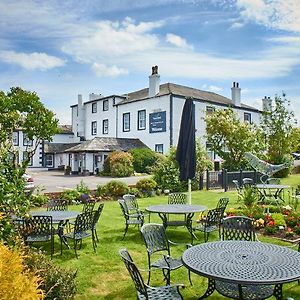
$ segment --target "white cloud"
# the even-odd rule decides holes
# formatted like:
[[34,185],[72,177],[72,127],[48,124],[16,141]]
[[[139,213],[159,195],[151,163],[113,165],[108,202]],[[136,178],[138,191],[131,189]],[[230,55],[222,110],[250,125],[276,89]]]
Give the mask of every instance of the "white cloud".
[[3,51],[1,52],[0,53],[0,60],[1,60],[6,63],[19,65],[20,66],[25,69],[32,70],[40,70],[44,71],[50,69],[63,66],[65,65],[65,61],[61,59],[54,56],[51,56],[44,53],[40,53],[34,52],[29,54],[25,53],[19,53],[12,51]]
[[122,68],[118,68],[118,67],[114,65],[110,67],[103,64],[94,63],[92,66],[92,70],[94,71],[96,75],[100,77],[103,76],[115,77],[128,74],[128,70]]
[[229,29],[233,29],[231,30],[238,29],[244,27],[244,24],[239,22],[234,22],[230,27]]
[[188,44],[185,39],[177,35],[170,33],[169,32],[166,36],[166,41],[175,46],[181,48],[192,49],[193,47],[189,45]]
[[266,0],[237,0],[236,4],[238,8],[241,12],[241,16],[246,20],[253,21],[257,23],[271,28],[289,31],[296,32],[300,33],[300,0],[276,0],[272,1]]
[[86,31],[86,34],[70,40],[63,45],[62,50],[72,56],[78,61],[87,63],[102,62],[109,58],[122,56],[134,53],[138,54],[153,49],[159,44],[159,40],[157,36],[150,33],[150,31],[163,25],[163,22],[142,22],[135,26],[133,19],[127,18],[122,22],[102,21],[90,24]]
[[204,90],[205,90],[217,93],[223,91],[223,88],[213,85],[203,84],[201,88]]
[[300,44],[300,36],[280,36],[282,37],[278,37],[270,38],[269,41],[281,43],[286,43],[291,44],[296,43]]

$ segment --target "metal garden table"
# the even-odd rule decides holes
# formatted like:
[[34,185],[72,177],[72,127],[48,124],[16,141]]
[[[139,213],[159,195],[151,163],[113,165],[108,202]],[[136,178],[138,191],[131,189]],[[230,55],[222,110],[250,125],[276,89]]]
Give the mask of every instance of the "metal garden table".
[[[216,242],[210,242],[193,246],[184,252],[182,258],[183,263],[190,271],[208,278],[209,279],[207,291],[198,299],[204,299],[211,295],[216,288],[215,284],[215,280],[223,281],[233,283],[240,285],[275,285],[274,294],[277,300],[283,299],[282,292],[282,284],[294,281],[300,278],[300,253],[285,247],[267,243],[246,241],[218,241]],[[241,293],[239,299],[243,299]]]
[[[147,207],[146,210],[151,213],[157,213],[162,220],[163,221],[163,225],[166,229],[169,226],[185,226],[188,230],[192,237],[193,239],[192,223],[192,219],[195,213],[197,212],[201,212],[207,210],[206,206],[199,205],[177,204],[165,204],[161,205],[155,205]],[[170,215],[171,214],[180,215],[184,215],[185,217],[183,221],[175,221],[173,222],[168,220],[168,215]]]
[[78,211],[32,211],[34,212],[29,212],[30,215],[35,216],[39,215],[40,216],[50,216],[52,217],[52,221],[54,224],[58,224],[64,221],[72,219],[75,219],[80,212]]
[[281,195],[282,195],[283,190],[286,189],[290,188],[290,186],[289,185],[271,184],[257,184],[256,187],[260,192],[261,194],[261,199],[263,200],[270,196],[271,197],[273,197],[276,201],[278,200],[282,200],[280,201],[284,202],[284,200]]
[[[34,212],[29,212],[30,215],[35,216],[51,216],[53,224],[57,224],[58,228],[56,230],[57,235],[61,238],[63,225],[66,224],[67,221],[71,219],[75,219],[80,213],[79,211],[32,211]],[[69,248],[69,246],[66,240],[67,239],[62,239],[63,243]]]

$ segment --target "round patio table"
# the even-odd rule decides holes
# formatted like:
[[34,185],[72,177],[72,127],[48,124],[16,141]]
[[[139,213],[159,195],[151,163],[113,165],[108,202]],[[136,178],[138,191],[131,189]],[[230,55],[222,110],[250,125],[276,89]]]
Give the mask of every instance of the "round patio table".
[[[196,212],[201,212],[207,210],[206,206],[199,205],[177,204],[163,204],[161,205],[155,205],[147,207],[146,210],[151,213],[157,213],[162,220],[163,221],[163,225],[166,229],[169,226],[185,226],[188,230],[191,235],[193,242],[192,220],[193,217]],[[168,215],[172,214],[179,215],[183,215],[185,216],[184,220],[180,221],[168,221]]]
[[[275,285],[273,293],[277,300],[283,299],[282,292],[282,284],[294,281],[300,278],[300,253],[289,248],[268,243],[247,241],[216,241],[197,245],[190,248],[185,251],[182,256],[183,264],[190,270],[195,273],[209,278],[208,290],[198,299],[203,299],[212,294],[215,289],[215,280],[223,281],[233,283],[240,285]],[[243,299],[241,293],[239,299]]]
[[56,224],[71,219],[75,219],[80,212],[78,211],[33,211],[28,213],[33,216],[51,216],[52,218],[52,222]]

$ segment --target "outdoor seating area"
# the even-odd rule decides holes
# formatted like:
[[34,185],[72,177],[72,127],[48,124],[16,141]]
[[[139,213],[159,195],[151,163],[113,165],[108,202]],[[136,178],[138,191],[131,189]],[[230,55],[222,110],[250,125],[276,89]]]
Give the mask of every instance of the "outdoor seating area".
[[[219,191],[198,191],[192,193],[192,204],[187,204],[187,193],[178,193],[147,198],[138,198],[131,194],[125,194],[116,201],[98,202],[87,199],[80,205],[65,205],[63,200],[51,201],[45,207],[30,212],[32,216],[21,225],[17,222],[19,228],[28,225],[24,232],[31,232],[31,237],[28,233],[25,241],[32,247],[40,248],[59,265],[77,270],[78,292],[76,298],[81,299],[91,292],[96,298],[116,298],[133,299],[137,297],[142,299],[203,299],[207,297],[213,299],[266,299],[272,296],[276,299],[297,298],[300,292],[298,281],[300,277],[300,244],[293,244],[276,239],[270,235],[263,235],[256,225],[257,220],[241,214],[241,200],[236,191],[225,192]],[[294,200],[286,193],[281,195],[286,206]],[[251,188],[257,191],[255,184],[248,182],[240,190]],[[36,219],[43,229],[43,234],[38,233],[38,225],[31,225]],[[109,287],[104,288],[101,282],[105,282],[109,277]],[[282,266],[286,262],[294,267]],[[262,276],[257,276],[256,272],[261,272]],[[270,206],[271,210],[279,206]],[[228,260],[237,264],[231,263],[227,266]],[[254,255],[259,250],[259,256]],[[92,285],[98,288],[93,290]]]

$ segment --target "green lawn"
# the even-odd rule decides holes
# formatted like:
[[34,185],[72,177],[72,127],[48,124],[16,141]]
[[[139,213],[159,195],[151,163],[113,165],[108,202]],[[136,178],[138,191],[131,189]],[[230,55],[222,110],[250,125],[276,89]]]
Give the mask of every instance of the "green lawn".
[[[59,242],[57,238],[55,248],[54,262],[60,265],[74,270],[78,270],[77,283],[78,281],[78,291],[76,299],[136,299],[136,292],[132,281],[125,267],[118,254],[119,249],[125,247],[128,249],[139,268],[147,269],[147,255],[143,241],[137,227],[129,227],[128,232],[124,240],[122,240],[124,229],[124,220],[119,205],[116,201],[105,202],[104,209],[97,228],[98,234],[100,241],[98,244],[97,253],[93,252],[92,244],[90,239],[83,240],[82,249],[78,251],[79,259],[75,258],[74,251],[65,249],[62,256],[60,255]],[[189,283],[186,268],[181,268],[171,273],[171,283],[185,283],[185,289],[181,291],[185,299],[195,299],[205,292],[207,279],[192,273],[193,287]],[[228,207],[236,207],[237,194],[233,191],[225,193],[221,191],[198,191],[193,193],[192,198],[193,204],[200,204],[205,205],[210,208],[214,207],[220,197],[229,197],[230,201]],[[179,242],[185,243],[190,243],[190,237],[186,229],[180,227],[173,229],[166,229],[170,239]],[[291,297],[295,299],[299,299],[300,291],[300,286],[296,282],[284,285],[284,298]],[[167,202],[167,196],[139,199],[139,204],[141,209],[145,208],[149,205],[154,204],[161,204]],[[163,285],[162,275],[160,271],[152,271],[151,285]],[[282,182],[294,185],[300,183],[300,175],[295,175]],[[180,256],[184,249],[183,247],[172,247],[171,252],[173,256]],[[284,245],[288,245],[273,239],[260,236],[259,240]],[[227,299],[216,292],[208,299]],[[159,217],[153,214],[151,217],[151,222],[161,223]],[[210,241],[217,240],[218,238],[217,234],[210,235]],[[199,239],[196,243],[203,242],[203,236],[198,232]],[[69,209],[80,210],[82,206],[74,206]],[[147,273],[143,271],[144,278],[147,278]]]

